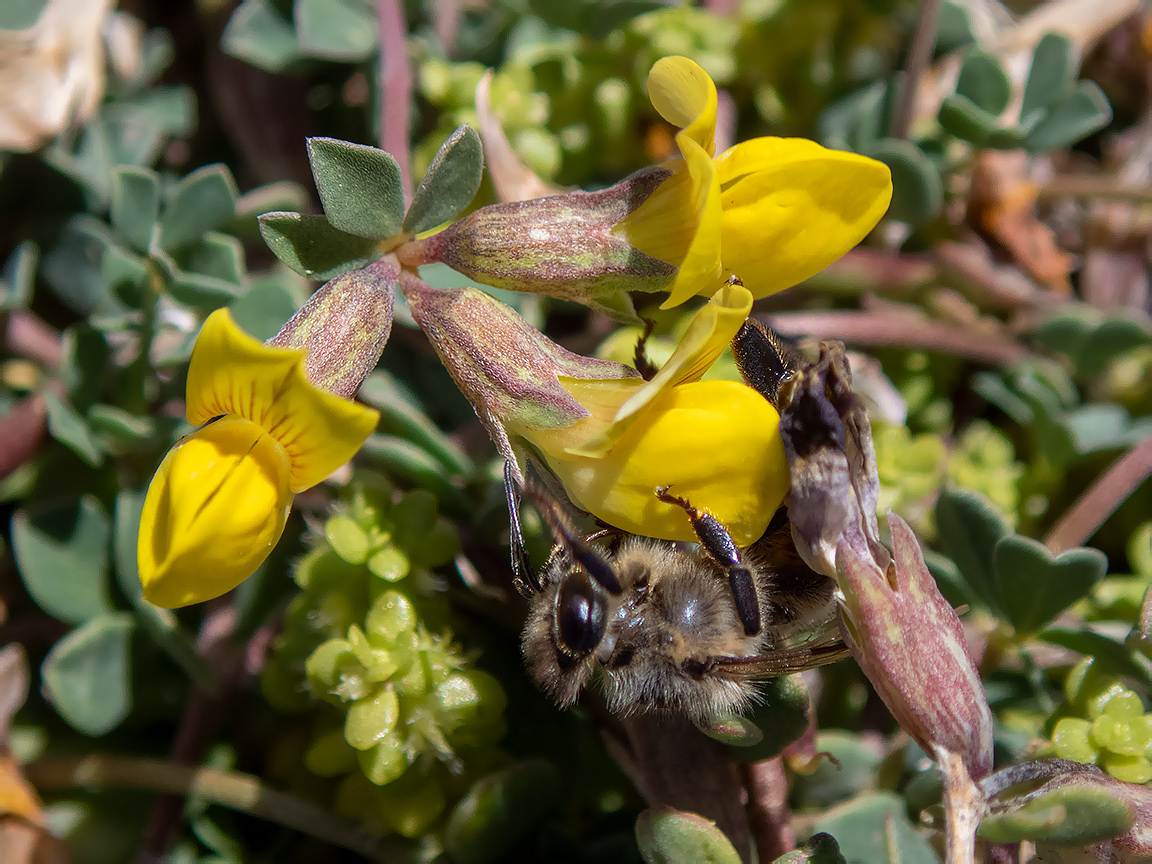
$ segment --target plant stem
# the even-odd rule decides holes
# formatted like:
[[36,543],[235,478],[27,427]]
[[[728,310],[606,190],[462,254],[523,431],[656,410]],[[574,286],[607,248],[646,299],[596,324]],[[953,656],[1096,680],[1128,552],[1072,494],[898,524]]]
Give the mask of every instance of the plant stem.
[[1057,554],[1086,542],[1115,511],[1152,473],[1152,436],[1149,436],[1113,464],[1065,513],[1046,535],[1044,543],[1052,553]]
[[937,747],[935,755],[941,773],[944,787],[943,796],[945,812],[945,842],[946,864],[975,864],[976,833],[982,807],[982,796],[978,787],[971,779],[960,755]]
[[77,759],[42,759],[27,765],[25,775],[38,788],[94,787],[148,790],[185,796],[198,795],[213,803],[269,820],[358,853],[372,860],[383,860],[384,847],[380,838],[309,803],[263,786],[258,778],[248,774],[182,765],[162,760],[104,755],[96,755]]
[[410,203],[413,191],[409,150],[409,128],[412,88],[412,79],[406,44],[406,24],[403,7],[400,0],[378,0],[377,7],[380,52],[378,90],[378,124],[381,149],[393,156],[399,164],[405,200]]
[[920,79],[928,65],[936,42],[937,26],[941,5],[940,0],[923,0],[913,40],[909,50],[899,101],[893,116],[890,134],[892,138],[906,138],[910,131]]

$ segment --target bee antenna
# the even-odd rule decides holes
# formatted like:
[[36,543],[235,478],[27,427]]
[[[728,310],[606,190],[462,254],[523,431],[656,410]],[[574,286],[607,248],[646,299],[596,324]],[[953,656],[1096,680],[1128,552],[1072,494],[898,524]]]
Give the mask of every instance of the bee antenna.
[[549,526],[554,536],[568,551],[576,563],[590,575],[605,590],[614,595],[620,595],[623,589],[613,568],[607,561],[581,538],[575,527],[553,499],[536,484],[526,480],[522,489],[523,495],[534,503]]

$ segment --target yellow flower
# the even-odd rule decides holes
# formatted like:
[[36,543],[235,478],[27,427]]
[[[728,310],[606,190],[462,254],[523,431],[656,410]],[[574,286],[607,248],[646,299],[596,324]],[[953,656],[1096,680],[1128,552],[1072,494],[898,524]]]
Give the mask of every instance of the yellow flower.
[[683,57],[666,57],[655,63],[648,80],[649,95],[657,111],[670,123],[682,127],[676,138],[681,156],[665,164],[674,173],[643,204],[613,229],[637,250],[679,268],[664,308],[676,306],[697,293],[711,293],[724,275],[736,274],[757,299],[797,284],[825,268],[862,240],[886,212],[892,193],[890,170],[881,162],[856,154],[828,149],[808,140],[765,137],[741,142],[714,159],[717,96],[713,81],[695,62]]
[[238,329],[227,310],[218,310],[208,317],[198,338],[187,373],[187,420],[195,425],[215,420],[183,439],[166,455],[150,484],[143,509],[138,542],[138,563],[145,599],[160,606],[179,607],[219,596],[238,585],[264,561],[283,531],[293,494],[317,484],[351,458],[377,425],[378,412],[313,386],[306,377],[306,350],[263,345]]
[[490,432],[502,455],[516,465],[529,454],[556,476],[573,502],[610,525],[640,535],[672,540],[696,540],[684,510],[657,500],[654,489],[661,485],[720,519],[740,546],[758,541],[788,490],[789,478],[776,409],[749,385],[730,381],[699,380],[737,333],[751,308],[752,296],[742,285],[726,285],[696,314],[675,352],[650,382],[625,365],[570,354],[527,325],[513,310],[476,289],[437,291],[411,277],[401,278],[410,310]]

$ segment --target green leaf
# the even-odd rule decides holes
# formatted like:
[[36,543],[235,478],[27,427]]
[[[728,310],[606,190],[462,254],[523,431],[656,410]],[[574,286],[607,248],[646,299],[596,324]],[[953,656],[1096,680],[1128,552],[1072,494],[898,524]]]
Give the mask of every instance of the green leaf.
[[1024,90],[1020,112],[1022,122],[1034,113],[1042,110],[1070,91],[1075,75],[1072,41],[1061,33],[1048,33],[1036,44]]
[[30,28],[35,24],[47,5],[48,0],[8,0],[0,9],[0,30],[15,31],[24,30]]
[[279,72],[300,56],[299,45],[294,28],[279,12],[270,0],[245,0],[234,11],[225,28],[221,41],[221,47],[228,54],[270,72]]
[[722,743],[738,748],[752,747],[762,742],[764,738],[764,733],[757,725],[747,718],[737,715],[726,715],[711,718],[707,724],[698,723],[697,728],[706,735]]
[[926,154],[908,140],[884,139],[871,150],[870,155],[888,165],[892,173],[893,195],[889,215],[893,218],[911,225],[920,225],[936,216],[942,207],[943,189],[939,171]]
[[156,419],[150,416],[134,414],[118,406],[98,403],[90,408],[88,415],[89,425],[96,434],[107,436],[121,453],[134,452],[152,441],[157,431]]
[[380,431],[406,438],[425,450],[445,467],[450,473],[458,475],[469,475],[476,469],[465,452],[448,437],[427,415],[421,406],[422,401],[382,368],[370,373],[358,392],[358,398],[381,411]]
[[1083,548],[1073,549],[1054,557],[1043,544],[1028,537],[1009,535],[1003,537],[996,543],[993,553],[993,565],[1001,606],[1007,619],[1020,634],[1033,633],[1086,595],[1107,570],[1107,558],[1100,550]]
[[113,227],[138,251],[148,250],[153,229],[158,218],[160,201],[160,183],[157,174],[149,169],[130,166],[119,166],[112,171],[111,186],[110,220]]
[[833,103],[822,112],[817,121],[817,135],[822,144],[831,148],[854,150],[858,152],[869,152],[882,136],[881,129],[883,125],[888,86],[886,82],[880,81],[846,96]]
[[69,398],[69,403],[79,410],[85,410],[100,397],[111,354],[111,349],[104,334],[85,324],[79,324],[65,329],[62,338],[62,352],[60,368],[60,377]]
[[44,258],[41,271],[50,288],[62,301],[79,314],[86,315],[96,311],[107,311],[111,303],[111,296],[104,281],[101,266],[103,254],[108,246],[115,245],[105,224],[85,214],[72,217],[61,231],[59,240]]
[[555,768],[544,760],[532,760],[520,763],[477,782],[451,813],[444,831],[444,848],[457,864],[483,864],[505,860],[520,837],[533,828],[555,807],[559,796],[560,779]]
[[402,229],[405,233],[418,234],[453,219],[472,201],[481,183],[483,172],[483,148],[478,132],[463,124],[448,138],[438,151],[425,175],[415,190],[412,202],[404,218]]
[[167,293],[176,301],[187,306],[204,311],[211,311],[234,302],[242,293],[241,287],[232,282],[199,273],[178,270],[173,273],[173,280],[168,286]]
[[345,272],[362,267],[379,257],[377,241],[337,230],[323,216],[308,216],[297,213],[275,212],[262,215],[259,219],[260,233],[270,249],[283,263],[296,272],[310,279],[327,280]]
[[808,809],[823,809],[852,798],[874,786],[876,771],[882,759],[874,748],[863,742],[859,735],[836,731],[822,731],[817,734],[815,751],[830,754],[834,761],[822,757],[810,774],[797,774],[793,782],[792,796],[799,806]]
[[966,97],[960,94],[950,94],[944,98],[938,113],[938,120],[942,128],[953,135],[969,142],[976,146],[981,146],[990,135],[1000,129],[997,117],[986,111]]
[[1080,81],[1074,92],[1050,108],[1048,114],[1029,133],[1026,140],[1027,149],[1035,153],[1042,153],[1074,144],[1108,124],[1112,118],[1112,111],[1107,99],[1097,85],[1088,81]]
[[292,293],[287,290],[279,279],[267,279],[259,281],[229,308],[237,325],[258,340],[264,341],[274,336],[295,313],[299,305]]
[[937,28],[936,51],[943,53],[948,53],[970,46],[976,42],[976,37],[967,8],[958,0],[947,0],[941,5]]
[[809,693],[802,676],[795,674],[773,679],[761,685],[760,701],[745,722],[750,722],[758,730],[763,730],[762,741],[730,742],[738,745],[728,751],[737,762],[752,763],[774,758],[804,733],[809,725]]
[[377,21],[367,0],[296,0],[293,10],[300,50],[308,55],[333,60],[357,61],[365,59],[376,50]]
[[160,225],[160,245],[167,251],[186,245],[203,237],[206,232],[216,229],[234,214],[238,192],[231,174],[226,166],[217,164],[206,166],[190,173],[170,190]]
[[994,505],[979,493],[969,490],[946,488],[941,493],[936,504],[936,516],[940,546],[955,563],[974,597],[981,601],[991,610],[999,611],[999,595],[997,591],[993,563],[993,553],[996,543],[1010,533],[1010,528]]
[[697,864],[739,864],[741,858],[727,837],[710,821],[696,814],[678,811],[668,807],[655,807],[642,812],[636,824],[635,833],[641,856],[647,864],[681,864],[688,861]]
[[52,616],[68,623],[80,623],[109,610],[111,606],[108,591],[108,545],[110,533],[109,519],[98,500],[89,495],[76,500],[41,503],[22,508],[12,518],[11,526],[13,551],[20,576],[26,588],[39,607]]
[[128,308],[139,308],[144,304],[150,277],[150,273],[145,259],[116,245],[109,245],[104,251],[101,261],[101,272],[104,283],[118,301]]
[[37,244],[30,240],[25,240],[19,244],[5,262],[0,272],[0,312],[26,308],[31,300],[37,262],[39,256]]
[[928,843],[909,822],[903,800],[891,794],[867,793],[824,814],[812,826],[814,831],[825,832],[833,836],[841,849],[850,850],[851,861],[872,864],[939,864],[940,858]]
[[956,87],[956,93],[970,100],[974,104],[991,115],[999,115],[1006,109],[1011,97],[1011,82],[1006,72],[998,59],[992,55],[984,52],[974,52],[965,59],[962,65]]
[[187,272],[195,273],[221,280],[242,289],[246,281],[246,271],[243,248],[239,240],[230,235],[212,231],[206,233],[200,241],[182,251],[176,258],[180,267]]
[[772,864],[847,864],[846,860],[840,852],[839,846],[831,835],[824,833],[819,833],[810,838],[808,842],[801,848],[788,853],[776,859]]
[[47,410],[49,431],[54,438],[74,452],[90,466],[98,467],[103,463],[104,455],[98,443],[94,438],[84,418],[69,404],[63,401],[53,392],[47,390],[44,394],[45,405]]
[[114,729],[129,713],[132,701],[130,681],[129,653],[133,622],[132,617],[124,612],[97,617],[67,635],[53,646],[41,668],[45,696],[65,721],[80,732],[94,736],[102,735]]
[[1104,634],[1082,629],[1050,628],[1039,633],[1037,637],[1042,640],[1094,658],[1094,667],[1108,671],[1112,674],[1131,678],[1147,687],[1152,687],[1152,661],[1143,654]]
[[364,238],[389,238],[400,232],[404,217],[404,195],[399,165],[391,155],[376,148],[330,138],[309,138],[308,152],[313,174],[328,222],[338,230]]
[[1080,778],[1072,775],[1048,784],[1046,788],[1021,795],[1017,802],[1010,799],[995,804],[991,813],[983,818],[978,829],[978,835],[994,843],[1014,843],[1025,840],[1053,842],[1058,845],[1081,847],[1116,836],[1132,827],[1135,819],[1134,807],[1110,793],[1103,783],[1091,777]]
[[1152,331],[1145,322],[1131,318],[1118,316],[1106,319],[1088,335],[1075,358],[1075,375],[1083,380],[1090,380],[1104,372],[1111,363],[1122,355],[1135,349],[1152,345]]

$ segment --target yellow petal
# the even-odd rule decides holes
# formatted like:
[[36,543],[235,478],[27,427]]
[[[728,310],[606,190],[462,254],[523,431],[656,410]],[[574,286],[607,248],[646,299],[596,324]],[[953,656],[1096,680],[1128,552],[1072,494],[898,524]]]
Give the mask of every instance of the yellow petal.
[[654,64],[647,81],[649,97],[657,111],[668,122],[683,129],[685,134],[703,148],[709,157],[714,153],[714,137],[717,114],[717,94],[714,82],[700,66],[686,57],[671,56],[660,59]]
[[699,145],[688,137],[682,140],[683,158],[664,164],[673,172],[642,205],[613,228],[612,232],[641,252],[678,268],[677,277],[666,287],[671,295],[661,308],[671,308],[699,293],[709,295],[721,284],[721,209],[720,188],[712,161]]
[[179,442],[165,457],[150,484],[142,512],[138,544],[138,565],[145,598],[153,604],[173,608],[210,599],[229,591],[254,572],[270,552],[283,531],[292,497],[288,487],[289,457],[282,447],[255,424],[237,417],[227,417],[201,429]]
[[249,336],[236,326],[227,310],[215,310],[204,323],[189,365],[187,387],[187,419],[195,425],[227,413],[252,421],[274,438],[287,453],[291,464],[289,487],[295,493],[318,483],[351,458],[376,427],[379,412],[314,387],[306,377],[302,350],[266,346]]
[[725,269],[739,276],[757,299],[804,281],[838,259],[866,236],[887,210],[892,191],[890,170],[883,163],[855,154],[832,150],[803,139],[759,138],[736,145],[716,159],[723,211],[722,255]]
[[604,458],[543,456],[574,502],[611,526],[636,534],[670,540],[695,540],[692,529],[682,509],[658,501],[653,490],[658,486],[670,485],[671,492],[714,514],[728,529],[739,546],[747,546],[760,538],[789,488],[788,466],[778,429],[779,416],[771,404],[747,385],[726,381],[703,381],[677,386],[663,395],[628,428]]
[[[649,409],[661,395],[688,382],[698,381],[731,342],[749,314],[753,302],[750,294],[744,286],[729,284],[724,286],[695,315],[670,358],[653,378],[622,401],[615,415],[603,431],[577,445],[569,445],[568,453],[592,457],[604,456],[639,414]],[[603,398],[592,392],[598,382],[587,382],[561,377],[561,383],[583,405]],[[583,433],[589,437],[592,430],[584,426]],[[618,387],[614,393],[623,392]]]

